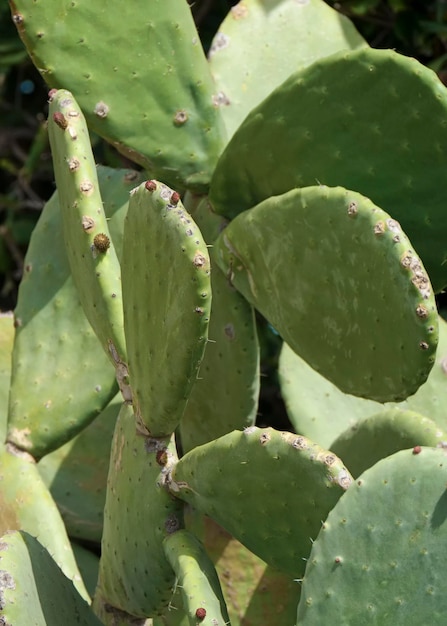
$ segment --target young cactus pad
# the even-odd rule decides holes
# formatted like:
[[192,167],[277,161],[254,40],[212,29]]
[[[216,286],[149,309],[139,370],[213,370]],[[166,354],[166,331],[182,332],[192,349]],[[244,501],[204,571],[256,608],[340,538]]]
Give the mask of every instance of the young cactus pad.
[[319,626],[333,622],[335,616],[342,616],[343,626],[429,624],[435,626],[444,626],[447,612],[447,588],[445,574],[445,546],[447,538],[447,460],[445,449],[422,448],[403,450],[381,461],[362,474],[332,510],[312,548],[304,576],[296,626]]
[[183,602],[183,608],[188,616],[190,626],[196,626],[197,622],[206,626],[225,626],[229,619],[219,580],[215,568],[202,543],[191,533],[187,530],[180,530],[167,536],[164,540],[164,548],[166,556],[176,574],[177,582],[182,594]]
[[281,196],[270,198],[235,218],[219,237],[213,250],[216,260],[239,291],[267,318],[288,344],[314,368],[345,392],[383,402],[402,399],[415,392],[426,379],[434,361],[438,335],[436,307],[431,285],[420,260],[397,222],[360,194],[341,188],[319,186],[293,190]]
[[222,104],[221,109],[229,135],[233,134],[249,112],[294,72],[311,64],[319,59],[344,49],[352,49],[367,45],[348,18],[331,8],[322,0],[305,1],[283,0],[272,2],[265,0],[243,0],[232,7],[213,40],[209,53],[211,71],[215,79],[218,101]]
[[90,0],[79,0],[67,3],[57,9],[53,3],[39,0],[11,0],[13,20],[34,62],[49,86],[56,88],[66,88],[76,94],[91,129],[165,182],[179,188],[189,187],[201,190],[206,188],[218,156],[223,147],[225,131],[218,106],[213,103],[214,85],[188,3],[184,0],[134,0],[124,3],[120,0],[109,0],[106,5],[92,5]]
[[54,626],[58,624],[85,626],[101,626],[101,623],[90,609],[87,603],[78,593],[71,582],[63,574],[45,548],[32,536],[25,532],[16,531],[3,535],[0,540],[1,579],[0,584],[0,624],[19,626]]
[[434,421],[415,412],[396,408],[388,408],[361,421],[345,431],[332,443],[331,450],[343,459],[353,476],[356,477],[380,460],[400,450],[416,446],[441,446],[447,443],[447,433],[441,430]]
[[304,561],[310,550],[310,540],[318,534],[321,522],[350,484],[350,475],[336,456],[303,437],[269,428],[265,429],[251,427],[242,432],[235,431],[187,453],[172,470],[169,485],[173,494],[189,503],[212,518],[254,553],[273,566],[298,578],[303,573]]
[[94,600],[95,609],[100,616],[109,606],[137,617],[145,617],[159,614],[167,608],[175,579],[174,573],[165,556],[162,543],[166,536],[182,527],[182,503],[174,499],[163,486],[165,474],[176,458],[175,447],[168,439],[150,439],[137,431],[132,407],[124,403],[119,416],[114,435],[108,479],[98,588]]
[[111,238],[103,205],[86,122],[79,106],[70,92],[62,90],[50,94],[50,100],[48,129],[63,221],[64,240],[73,278],[86,316],[96,333],[103,347],[115,366],[125,361],[125,350],[119,261]]
[[286,192],[295,187],[305,187],[317,183],[330,186],[340,185],[357,191],[370,198],[399,221],[421,257],[437,293],[447,284],[447,270],[445,246],[447,235],[447,188],[441,184],[447,167],[447,90],[434,73],[414,60],[390,51],[362,48],[356,51],[341,52],[321,60],[293,75],[249,114],[231,140],[219,162],[212,179],[210,198],[215,210],[230,218],[269,197]]
[[191,390],[194,384],[207,341],[211,302],[210,264],[207,246],[198,227],[183,206],[178,193],[161,183],[150,180],[133,190],[125,223],[123,244],[122,275],[125,331],[134,410],[138,423],[154,437],[170,435],[179,424]]

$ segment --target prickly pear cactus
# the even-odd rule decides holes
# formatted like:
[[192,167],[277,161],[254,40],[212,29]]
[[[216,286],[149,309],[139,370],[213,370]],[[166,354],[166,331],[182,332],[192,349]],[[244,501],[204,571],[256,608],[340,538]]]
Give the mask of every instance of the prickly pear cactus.
[[320,625],[338,615],[343,617],[343,623],[347,626],[362,624],[416,624],[426,622],[428,613],[432,625],[444,624],[447,608],[443,547],[446,535],[447,500],[446,495],[447,468],[445,450],[423,447],[399,452],[378,463],[361,475],[330,513],[312,548],[302,585],[302,594],[296,622],[301,626]]
[[3,535],[0,541],[0,549],[2,568],[0,587],[1,602],[0,609],[0,620],[5,624],[32,624],[36,626],[47,626],[60,623],[72,624],[76,623],[82,626],[100,626],[101,622],[92,612],[86,602],[77,592],[73,585],[62,573],[50,555],[33,536],[25,532],[16,532]]
[[[139,0],[124,4],[118,0],[109,1],[106,7],[92,7],[89,0],[80,0],[75,4],[67,3],[62,6],[55,20],[55,6],[44,1],[13,0],[12,17],[31,56],[49,86],[58,89],[63,88],[74,92],[92,130],[107,139],[133,160],[139,162],[155,176],[175,187],[203,190],[209,182],[211,173],[223,145],[225,133],[218,106],[214,104],[215,89],[188,3],[184,0]],[[133,54],[129,49],[129,32],[131,36]],[[98,19],[102,25],[98,34]]]
[[[381,401],[400,400],[415,392],[426,379],[434,362],[438,336],[436,306],[430,281],[419,258],[398,223],[368,199],[351,190],[320,186],[292,190],[285,194],[268,199],[234,219],[220,235],[213,250],[215,259],[239,291],[266,317],[293,349],[313,367],[347,393]],[[373,274],[377,281],[370,282]],[[369,264],[374,258],[374,268]]]
[[[133,190],[125,223],[123,246],[122,273],[125,331],[134,410],[141,428],[156,437],[169,436],[179,424],[197,375],[207,342],[211,302],[210,263],[207,246],[193,219],[184,208],[178,193],[161,183],[150,180]],[[149,264],[151,271],[143,271],[145,264]]]

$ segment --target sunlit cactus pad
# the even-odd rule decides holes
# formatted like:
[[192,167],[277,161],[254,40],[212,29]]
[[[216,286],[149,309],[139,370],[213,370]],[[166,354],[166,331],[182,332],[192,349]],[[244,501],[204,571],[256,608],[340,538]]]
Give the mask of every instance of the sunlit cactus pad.
[[229,218],[271,196],[286,192],[292,188],[320,184],[331,186],[340,185],[357,191],[370,198],[399,221],[421,257],[437,292],[447,284],[446,246],[447,226],[447,189],[441,182],[447,167],[447,91],[435,73],[414,60],[391,51],[362,48],[355,51],[341,52],[319,61],[288,79],[248,115],[228,145],[213,175],[210,197],[216,210]]
[[444,625],[447,611],[447,586],[445,578],[445,557],[444,548],[447,536],[447,458],[445,449],[422,448],[401,451],[378,463],[361,475],[340,500],[328,517],[312,549],[304,578],[297,620],[298,626],[320,626],[333,620],[335,616],[342,616],[343,626],[355,626],[371,624],[404,626],[410,624]]
[[237,289],[268,319],[288,344],[314,368],[345,392],[381,401],[400,400],[415,392],[426,379],[434,361],[438,335],[436,306],[430,281],[420,260],[398,222],[358,193],[341,188],[319,186],[293,190],[281,196],[270,198],[235,218],[221,234],[214,247],[215,257]]
[[269,564],[294,576],[299,576],[303,570],[304,560],[309,551],[311,538],[317,535],[324,518],[350,484],[350,475],[336,456],[303,437],[269,428],[265,429],[251,427],[243,431],[235,431],[187,453],[173,469],[170,485],[172,493],[211,517],[242,543]]

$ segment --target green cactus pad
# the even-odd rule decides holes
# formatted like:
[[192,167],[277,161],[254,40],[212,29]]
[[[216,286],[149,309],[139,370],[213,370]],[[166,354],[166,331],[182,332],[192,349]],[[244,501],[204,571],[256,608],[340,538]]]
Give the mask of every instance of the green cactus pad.
[[8,407],[11,379],[11,362],[14,339],[15,332],[14,325],[14,317],[12,313],[0,313],[0,439],[3,443],[6,433]]
[[223,145],[224,129],[214,92],[214,86],[188,4],[185,0],[135,0],[131,3],[112,0],[103,6],[92,6],[90,0],[79,0],[74,4],[68,3],[61,7],[55,20],[55,6],[43,0],[14,0],[12,14],[20,35],[43,78],[51,87],[68,89],[75,93],[92,130],[109,141],[133,160],[139,162],[155,176],[174,186],[204,189],[209,182],[210,176]]
[[177,530],[182,526],[182,503],[175,501],[164,486],[165,474],[176,457],[175,446],[168,439],[153,439],[146,437],[136,430],[135,418],[131,406],[123,405],[118,420],[113,440],[104,518],[104,527],[98,586],[94,601],[95,611],[99,613],[108,605],[137,617],[155,616],[164,610],[168,605],[175,579],[174,573],[165,556],[163,549],[163,540],[168,534]]
[[384,405],[370,400],[363,399],[344,393],[314,370],[285,343],[281,349],[278,372],[282,395],[285,401],[288,415],[296,431],[330,449],[334,440],[347,429],[353,426],[360,420],[375,414],[386,408],[397,408],[418,412],[430,418],[443,430],[447,430],[447,418],[445,408],[447,401],[447,323],[438,315],[439,340],[435,363],[426,381],[415,394],[399,403],[388,403]]
[[294,72],[311,64],[317,60],[341,50],[357,48],[366,44],[349,20],[320,0],[309,2],[298,2],[294,0],[243,0],[232,7],[214,38],[209,52],[210,68],[215,79],[217,93],[228,134],[232,135],[248,113]]
[[93,597],[96,587],[98,577],[99,561],[98,555],[81,545],[75,542],[71,542],[71,547],[84,583],[90,596]]
[[156,437],[169,435],[178,426],[197,374],[206,345],[211,302],[210,267],[208,251],[199,229],[180,201],[178,193],[155,181],[147,181],[132,192],[125,224],[122,269],[124,312],[129,371],[135,414],[140,425]]
[[365,472],[350,488],[331,512],[312,548],[304,578],[297,619],[298,626],[318,626],[342,619],[343,626],[429,624],[435,626],[444,626],[447,607],[444,548],[447,538],[447,500],[446,496],[447,466],[445,450],[421,447],[419,455],[412,450],[401,451],[381,461]]
[[[14,352],[9,421],[9,440],[39,458],[62,445],[88,424],[106,405],[116,390],[114,371],[101,351],[99,342],[85,316],[71,275],[63,237],[59,197],[57,193],[47,203],[33,232],[24,265],[24,276],[20,286],[17,307],[15,313],[17,330]],[[113,240],[121,251],[123,223],[130,189],[140,181],[140,175],[130,170],[116,170],[100,166],[97,171],[105,211]]]
[[[368,400],[344,393],[310,366],[284,342],[280,354],[278,366],[278,374],[282,396],[284,400],[288,416],[296,432],[308,437],[329,449],[332,443],[344,430],[353,425],[359,420],[380,411],[383,405],[372,400]],[[429,379],[433,372],[434,366],[430,372]],[[422,384],[417,393],[422,389]]]
[[197,622],[206,626],[225,626],[228,622],[228,615],[219,580],[215,568],[202,543],[191,532],[182,529],[167,536],[163,543],[166,556],[176,574],[177,584],[180,588],[183,600],[183,608],[189,618],[189,626],[196,626]]
[[293,188],[319,184],[331,186],[341,185],[364,194],[399,221],[421,257],[437,292],[447,284],[446,246],[447,230],[447,188],[440,183],[447,168],[447,90],[434,73],[414,60],[390,51],[363,49],[357,51],[337,53],[292,76],[250,113],[228,145],[213,175],[210,198],[216,211],[231,217],[271,196],[283,193]]
[[271,565],[295,577],[300,576],[304,567],[303,559],[309,554],[311,541],[318,533],[321,523],[352,480],[350,475],[337,457],[302,437],[289,433],[251,427],[242,432],[235,431],[187,453],[172,470],[170,484],[173,494],[191,504],[205,514],[211,517],[254,553]]
[[[234,430],[253,425],[256,418],[259,390],[259,348],[254,311],[244,298],[234,288],[216,265],[211,272],[212,303],[209,330],[209,339],[196,381],[192,389],[180,426],[182,448],[185,452]],[[209,203],[204,199],[192,212],[193,217],[200,229],[206,241],[210,244],[216,239],[226,222],[222,217],[212,212]]]
[[18,451],[8,444],[0,453],[0,535],[10,530],[23,530],[38,538],[41,544],[45,546],[66,576],[71,579],[78,591],[85,599],[89,598],[75,561],[62,519],[50,494],[40,476],[35,463],[27,453]]
[[354,477],[356,477],[380,460],[400,450],[416,446],[441,446],[447,443],[447,433],[441,430],[434,421],[418,413],[397,408],[389,408],[362,420],[345,431],[332,443],[331,450],[341,458],[347,466]]
[[58,507],[70,537],[99,544],[101,540],[103,527],[103,512],[105,503],[107,478],[112,438],[117,417],[122,404],[121,394],[117,394],[114,398],[94,421],[78,435],[65,445],[46,456],[38,464],[38,470],[48,488]]
[[124,335],[119,261],[111,238],[103,205],[86,123],[79,106],[70,92],[62,90],[52,93],[50,101],[48,128],[62,216],[64,239],[71,270],[86,316],[96,333],[104,349],[117,368],[125,362],[125,342]]
[[238,290],[265,316],[292,348],[314,368],[345,392],[383,402],[402,399],[415,392],[426,379],[435,359],[438,332],[436,306],[430,282],[420,260],[397,222],[361,194],[341,188],[319,186],[293,190],[281,196],[271,198],[238,216],[220,235],[213,250],[216,259]]
[[11,532],[0,538],[1,577],[0,588],[0,623],[10,625],[55,626],[59,624],[86,626],[100,626],[101,624],[85,601],[78,593],[71,582],[63,574],[45,548],[32,536],[25,532]]

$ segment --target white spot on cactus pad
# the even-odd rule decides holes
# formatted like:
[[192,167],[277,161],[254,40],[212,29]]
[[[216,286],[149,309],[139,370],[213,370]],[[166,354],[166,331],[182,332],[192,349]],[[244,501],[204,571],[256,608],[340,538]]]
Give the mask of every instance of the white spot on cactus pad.
[[95,221],[92,217],[88,216],[83,216],[81,221],[84,231],[88,233],[93,229],[95,225]]
[[225,48],[229,45],[230,38],[222,32],[218,32],[214,38],[211,46],[209,52],[209,59],[217,52]]
[[100,118],[106,118],[110,110],[110,108],[107,104],[102,101],[99,101],[95,106],[94,111],[95,115],[99,117]]
[[249,12],[243,1],[242,1],[238,3],[238,4],[231,8],[231,14],[234,20],[242,19],[248,16]]
[[428,299],[431,294],[431,287],[429,279],[422,266],[421,262],[414,254],[411,250],[408,250],[401,259],[401,266],[410,271],[412,275],[411,279],[413,283],[418,289],[424,299]]
[[342,488],[346,490],[350,485],[352,481],[352,480],[349,474],[345,469],[341,469],[338,474],[336,480],[336,481]]
[[80,162],[79,161],[76,157],[71,157],[68,162],[69,169],[72,173],[73,172],[78,170],[80,166]]
[[396,234],[401,232],[401,227],[399,223],[395,220],[390,218],[386,222],[388,229],[392,232],[396,233]]
[[221,91],[216,94],[212,95],[212,102],[215,107],[226,106],[230,105],[231,103],[230,99],[228,98],[224,92]]
[[93,192],[94,186],[92,182],[87,180],[85,180],[80,183],[79,187],[81,192],[86,195],[91,195]]

